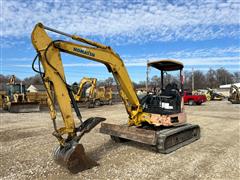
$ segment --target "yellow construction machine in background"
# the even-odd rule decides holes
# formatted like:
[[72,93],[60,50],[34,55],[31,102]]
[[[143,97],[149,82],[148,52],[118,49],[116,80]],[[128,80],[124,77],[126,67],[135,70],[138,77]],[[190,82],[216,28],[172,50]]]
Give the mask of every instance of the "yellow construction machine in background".
[[3,109],[13,113],[17,113],[34,112],[39,112],[40,110],[40,106],[39,102],[30,102],[26,94],[26,90],[25,85],[24,85],[21,83],[16,83],[15,80],[15,76],[13,75],[10,79],[6,86],[6,94],[2,94],[1,96],[2,104]]
[[81,105],[81,104],[88,107],[88,108],[92,108],[96,106],[105,105],[112,105],[112,91],[110,87],[106,88],[103,86],[96,88],[97,80],[96,78],[83,77],[85,78],[82,78],[79,84],[79,87],[76,93],[74,93],[74,95],[75,101]]
[[192,94],[197,95],[205,95],[208,102],[209,101],[214,100],[218,100],[220,101],[224,99],[225,97],[223,94],[219,93],[214,90],[210,88],[205,88],[207,89],[200,89],[193,91],[192,90]]
[[99,106],[100,105],[112,105],[112,89],[110,87],[100,86],[102,87],[98,87],[96,90],[95,99],[95,105]]
[[214,90],[210,88],[207,88],[207,91],[206,96],[208,101],[209,99],[212,100],[219,100],[220,101],[224,99],[225,97],[223,94],[219,93]]
[[82,78],[79,84],[79,86],[77,92],[75,93],[74,94],[75,101],[80,105],[83,105],[89,107],[87,108],[91,108],[95,107],[95,95],[96,85],[97,79],[95,78],[91,78],[85,77],[83,78]]
[[47,92],[26,92],[26,95],[29,102],[36,102],[40,104],[40,107],[47,107]]

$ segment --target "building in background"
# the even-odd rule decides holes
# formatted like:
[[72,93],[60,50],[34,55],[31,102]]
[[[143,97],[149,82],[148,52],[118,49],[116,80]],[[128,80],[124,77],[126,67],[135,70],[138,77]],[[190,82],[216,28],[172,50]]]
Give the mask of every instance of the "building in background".
[[30,85],[27,89],[28,92],[45,92],[46,90],[44,86],[45,85]]

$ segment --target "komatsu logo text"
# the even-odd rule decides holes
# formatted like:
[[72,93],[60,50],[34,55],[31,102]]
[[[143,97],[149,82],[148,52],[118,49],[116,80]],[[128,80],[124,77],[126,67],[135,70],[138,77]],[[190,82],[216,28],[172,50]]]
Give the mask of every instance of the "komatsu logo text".
[[78,48],[74,47],[73,50],[74,51],[78,52],[79,53],[80,53],[94,57],[95,55],[95,54],[89,51]]

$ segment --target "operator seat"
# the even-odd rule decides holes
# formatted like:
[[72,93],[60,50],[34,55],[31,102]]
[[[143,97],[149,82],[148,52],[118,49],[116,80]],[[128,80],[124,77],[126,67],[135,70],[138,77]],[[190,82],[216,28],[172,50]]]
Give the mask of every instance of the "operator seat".
[[[176,83],[171,83],[167,85],[166,86],[166,87],[162,92],[161,94],[148,94],[140,100],[140,102],[143,107],[143,111],[146,112],[160,114],[165,114],[163,115],[179,113],[181,112],[181,96],[178,88]],[[167,108],[162,105],[162,103],[167,103],[173,108]]]
[[165,97],[168,99],[169,99],[173,102],[175,101],[176,112],[180,112],[181,101],[181,97],[177,84],[173,82],[174,83],[170,83],[166,85],[164,90],[162,92],[160,96]]

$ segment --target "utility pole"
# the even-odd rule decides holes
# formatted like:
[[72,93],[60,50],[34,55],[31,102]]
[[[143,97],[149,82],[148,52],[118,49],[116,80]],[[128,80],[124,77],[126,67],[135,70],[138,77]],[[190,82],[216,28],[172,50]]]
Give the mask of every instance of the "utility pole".
[[149,61],[150,60],[147,60],[147,64],[146,75],[146,90],[148,93],[148,89],[149,77],[149,72],[150,70],[148,65]]
[[23,93],[22,82],[21,80],[20,85],[20,93],[22,94]]
[[192,91],[194,91],[194,68],[192,68]]

